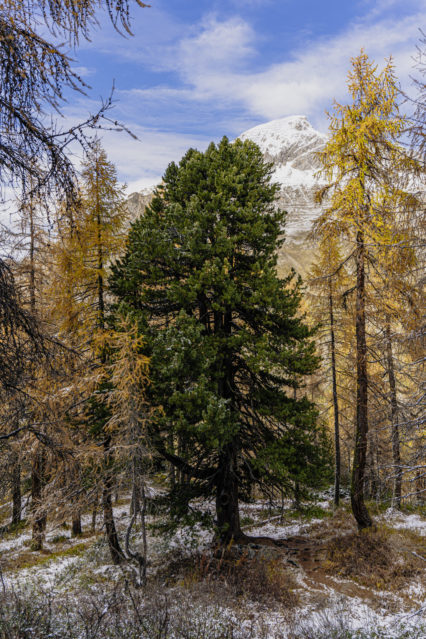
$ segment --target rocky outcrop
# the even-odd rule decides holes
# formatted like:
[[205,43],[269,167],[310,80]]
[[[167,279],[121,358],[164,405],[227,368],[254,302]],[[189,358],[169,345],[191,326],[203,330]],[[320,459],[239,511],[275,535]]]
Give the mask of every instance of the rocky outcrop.
[[309,232],[315,219],[319,216],[321,209],[314,201],[315,192],[325,183],[318,174],[320,167],[317,154],[324,147],[327,137],[314,129],[305,116],[293,116],[276,120],[255,127],[239,135],[240,139],[250,139],[257,143],[262,151],[266,160],[274,164],[273,180],[281,185],[277,202],[278,206],[287,212],[285,231],[286,241],[281,250],[278,261],[279,271],[284,272],[291,266],[304,276],[311,265],[314,254],[314,246],[308,239]]

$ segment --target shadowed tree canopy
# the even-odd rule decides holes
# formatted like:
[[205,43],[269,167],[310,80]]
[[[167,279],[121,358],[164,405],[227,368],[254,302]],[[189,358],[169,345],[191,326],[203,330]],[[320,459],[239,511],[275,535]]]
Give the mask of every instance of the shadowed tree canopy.
[[250,141],[231,143],[225,137],[217,147],[212,143],[204,154],[190,149],[178,165],[171,163],[164,176],[164,184],[142,217],[132,225],[124,258],[113,268],[112,289],[120,301],[122,311],[136,316],[145,337],[147,354],[150,358],[150,381],[146,392],[154,410],[151,438],[161,455],[183,472],[188,497],[202,494],[215,495],[218,532],[223,541],[245,538],[240,529],[238,501],[249,494],[252,484],[263,484],[268,487],[290,487],[296,481],[306,485],[315,473],[317,480],[322,471],[321,456],[324,452],[313,406],[301,392],[296,399],[296,391],[317,365],[312,333],[300,317],[301,283],[294,272],[284,279],[278,277],[276,269],[277,250],[281,245],[284,214],[275,207],[276,186],[270,183],[271,165],[265,163],[259,148]]
[[[69,202],[76,195],[76,184],[73,164],[66,151],[71,143],[79,143],[86,151],[94,145],[87,133],[88,129],[118,125],[108,119],[108,110],[111,105],[111,98],[102,104],[98,112],[85,121],[70,128],[59,128],[55,123],[54,116],[60,116],[65,100],[65,92],[71,90],[83,92],[87,85],[71,70],[71,62],[62,45],[57,45],[59,37],[70,45],[77,45],[80,37],[88,38],[92,28],[96,26],[96,12],[102,9],[107,11],[116,30],[130,34],[130,8],[132,4],[147,6],[139,0],[4,0],[0,5],[0,189],[3,202],[8,187],[13,187],[20,195],[23,213],[27,205],[31,206],[35,195],[41,204],[52,195],[57,195]],[[8,263],[0,258],[0,385],[10,388],[14,386],[41,346],[41,337],[34,320],[22,308]]]
[[42,339],[34,319],[22,307],[17,295],[13,274],[4,261],[0,260],[0,386],[6,390],[13,391],[21,380],[23,373],[36,363],[41,354],[42,346]]
[[[117,127],[117,123],[108,118],[108,111],[112,103],[111,97],[104,102],[97,113],[89,117],[85,122],[69,127],[59,128],[52,117],[58,115],[65,101],[65,92],[72,89],[83,93],[87,86],[71,67],[71,61],[62,45],[57,45],[58,37],[64,38],[71,45],[76,45],[80,37],[88,38],[91,30],[96,24],[96,10],[105,9],[116,29],[130,34],[130,0],[5,0],[0,7],[0,186],[16,186],[25,193],[29,191],[45,195],[56,193],[69,198],[74,195],[75,184],[73,164],[67,154],[68,145],[76,142],[87,150],[90,142],[86,132],[88,128]],[[139,0],[132,1],[142,7],[146,5]]]

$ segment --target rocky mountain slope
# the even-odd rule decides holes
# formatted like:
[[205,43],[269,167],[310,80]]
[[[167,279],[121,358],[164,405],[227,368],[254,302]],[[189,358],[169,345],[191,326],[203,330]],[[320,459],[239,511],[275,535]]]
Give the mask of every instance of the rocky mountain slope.
[[[279,207],[288,212],[286,227],[286,241],[279,257],[279,269],[285,271],[290,265],[304,275],[312,261],[313,247],[307,237],[313,221],[320,214],[320,209],[314,202],[314,194],[321,184],[321,180],[316,176],[319,166],[316,154],[323,146],[327,137],[315,130],[304,116],[291,116],[286,118],[274,120],[247,130],[238,137],[243,140],[250,139],[258,144],[268,162],[272,162],[274,166],[273,180],[281,185],[277,202]],[[134,193],[129,197],[128,204],[132,217],[140,214],[151,198],[152,190],[146,189],[139,193]]]
[[320,167],[316,153],[322,149],[327,139],[325,135],[315,130],[305,116],[291,116],[286,118],[274,120],[250,129],[239,136],[241,140],[249,139],[257,143],[264,155],[266,160],[273,163],[274,167],[273,179],[281,185],[278,200],[278,206],[288,212],[285,231],[286,240],[279,257],[279,267],[283,270],[291,266],[304,275],[312,262],[314,248],[307,238],[313,222],[320,214],[320,207],[313,202],[315,193],[322,183],[321,179],[316,175]]
[[243,140],[249,139],[257,143],[264,155],[266,160],[274,164],[274,170],[273,179],[281,185],[278,203],[280,207],[288,212],[286,228],[286,235],[288,239],[296,240],[304,238],[310,229],[312,222],[319,214],[319,209],[314,203],[314,195],[320,184],[320,180],[315,175],[319,168],[316,153],[322,149],[326,140],[326,136],[316,131],[310,124],[305,116],[292,116],[287,118],[275,120],[255,127],[243,133],[239,137]]

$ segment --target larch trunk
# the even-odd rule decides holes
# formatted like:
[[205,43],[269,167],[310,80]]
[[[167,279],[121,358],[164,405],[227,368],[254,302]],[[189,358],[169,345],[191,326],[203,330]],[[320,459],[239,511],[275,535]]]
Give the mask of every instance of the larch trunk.
[[14,460],[12,474],[12,518],[11,523],[13,527],[19,524],[21,520],[22,504],[21,479],[21,465],[19,461],[18,455],[14,455]]
[[330,334],[331,348],[332,387],[333,400],[334,422],[335,461],[335,474],[334,497],[334,503],[337,508],[339,506],[340,494],[341,466],[339,422],[339,410],[337,390],[336,359],[335,339],[334,316],[333,302],[332,283],[330,278],[329,303]]
[[32,542],[31,546],[33,550],[41,550],[43,546],[44,533],[47,519],[46,514],[42,507],[43,489],[46,482],[46,457],[44,448],[41,446],[36,451],[33,458],[31,481],[31,499],[32,497],[31,508],[33,513]]
[[402,483],[402,474],[400,450],[400,442],[398,416],[398,410],[394,364],[390,326],[389,320],[386,325],[386,349],[388,374],[390,393],[391,415],[391,428],[392,450],[394,473],[394,481],[392,505],[399,509],[401,505]]
[[82,534],[81,513],[79,512],[75,513],[72,519],[72,527],[71,531],[72,537],[77,537],[81,535]]
[[110,441],[108,437],[104,444],[104,457],[105,465],[103,485],[102,496],[102,500],[104,519],[105,530],[112,560],[115,565],[119,564],[123,561],[124,557],[119,541],[115,525],[112,502],[113,484],[113,475],[111,467],[113,462],[113,458],[110,446]]
[[366,462],[368,426],[368,388],[365,304],[365,250],[363,233],[360,229],[357,233],[356,266],[357,281],[356,286],[356,369],[357,395],[355,445],[352,473],[351,492],[351,499],[352,511],[360,529],[372,526],[372,521],[364,501],[364,485]]

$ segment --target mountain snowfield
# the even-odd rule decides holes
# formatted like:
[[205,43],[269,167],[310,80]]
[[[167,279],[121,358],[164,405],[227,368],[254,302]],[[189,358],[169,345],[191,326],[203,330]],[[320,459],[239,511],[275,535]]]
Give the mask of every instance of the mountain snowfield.
[[[291,265],[304,275],[312,261],[314,247],[307,239],[312,223],[320,214],[321,208],[314,203],[314,194],[323,183],[318,175],[319,163],[315,154],[324,147],[327,136],[315,130],[304,115],[295,115],[261,124],[244,132],[238,137],[242,140],[250,139],[258,144],[266,160],[274,164],[273,180],[281,185],[277,201],[277,205],[288,213],[285,230],[286,241],[279,257],[278,268],[285,271]],[[129,195],[128,206],[132,218],[138,216],[152,197],[154,187]]]
[[288,212],[286,228],[286,235],[288,239],[304,239],[320,212],[320,207],[314,204],[314,195],[316,191],[323,183],[320,178],[316,175],[320,167],[316,155],[324,146],[327,136],[315,130],[305,116],[300,115],[274,120],[250,129],[239,136],[241,140],[249,139],[258,144],[266,160],[274,164],[273,180],[281,185],[278,202],[279,207]]

